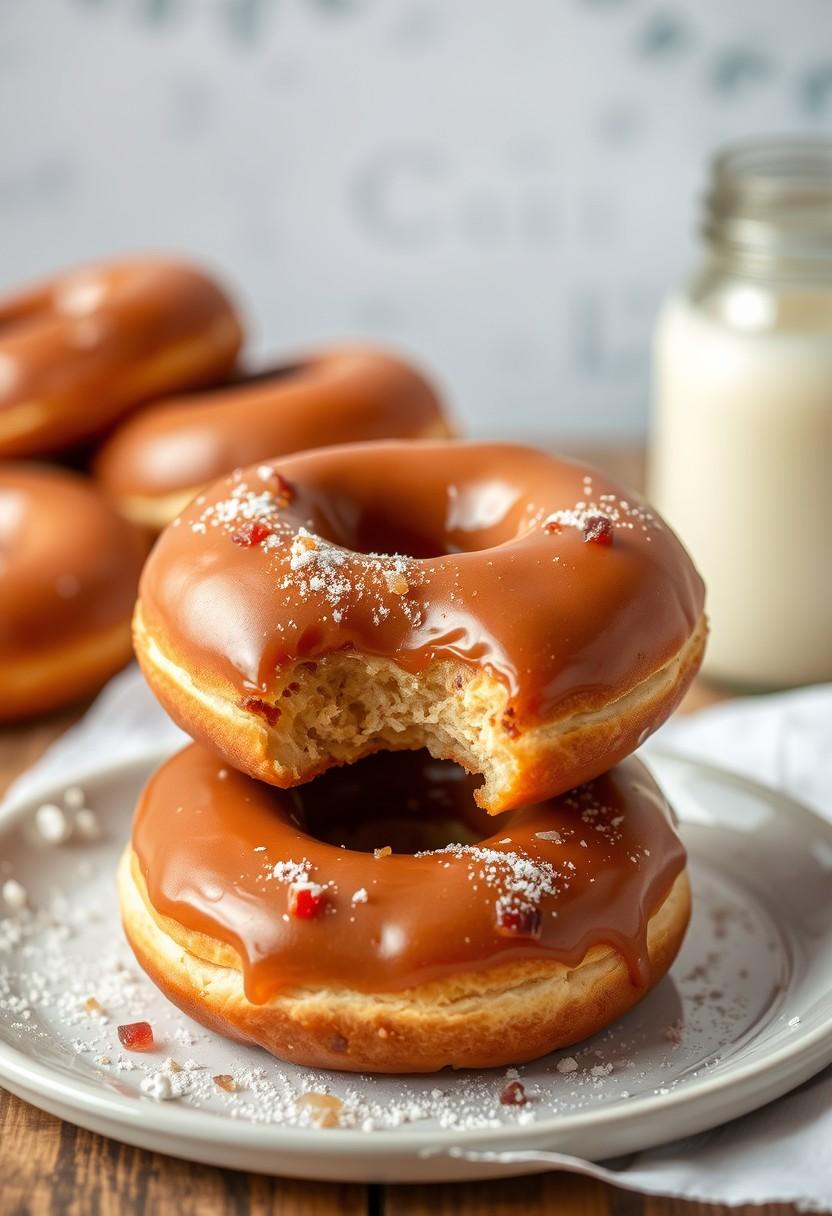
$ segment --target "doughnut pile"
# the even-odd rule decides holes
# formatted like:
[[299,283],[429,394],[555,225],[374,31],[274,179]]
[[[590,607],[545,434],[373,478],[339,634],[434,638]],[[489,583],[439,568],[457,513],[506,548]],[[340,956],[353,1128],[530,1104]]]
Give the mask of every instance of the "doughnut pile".
[[367,1072],[430,1072],[445,1067],[495,1067],[530,1060],[601,1030],[656,986],[677,954],[691,913],[685,853],[663,795],[633,752],[672,712],[696,673],[706,638],[702,583],[678,539],[648,506],[599,473],[531,448],[447,440],[360,443],[262,459],[203,490],[164,530],[144,568],[134,618],[136,655],[159,702],[196,742],[161,766],[142,793],[118,878],[124,929],[140,964],[170,999],[203,1024],[301,1065]]
[[69,270],[0,298],[0,576],[0,721],[46,712],[90,695],[131,658],[129,621],[142,561],[152,537],[207,484],[236,467],[301,449],[364,439],[446,436],[451,432],[434,390],[413,367],[386,352],[358,346],[324,349],[261,372],[244,371],[237,363],[243,341],[243,323],[225,290],[203,270],[180,261],[155,257],[123,259]]
[[240,363],[244,326],[226,291],[201,269],[177,261],[137,257],[69,271],[0,301],[0,720],[9,722],[89,696],[129,659],[130,640],[157,700],[195,741],[157,769],[140,798],[118,881],[124,930],[141,965],[170,999],[206,1025],[301,1065],[383,1073],[498,1066],[526,1061],[591,1035],[625,1012],[661,980],[679,950],[691,911],[685,852],[663,794],[633,752],[673,711],[699,668],[706,636],[702,584],[679,540],[646,504],[591,468],[522,446],[457,441],[431,384],[399,357],[365,346],[332,346],[255,371]]

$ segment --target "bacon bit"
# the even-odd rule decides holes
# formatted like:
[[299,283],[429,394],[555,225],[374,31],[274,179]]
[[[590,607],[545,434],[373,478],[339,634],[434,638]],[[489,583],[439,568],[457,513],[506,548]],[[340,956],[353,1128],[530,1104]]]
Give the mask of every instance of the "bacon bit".
[[295,499],[295,489],[280,473],[274,470],[269,483],[273,491],[276,500],[279,506],[284,507],[290,504]]
[[373,855],[374,859],[379,860],[392,854],[392,846],[383,846],[383,847],[373,849]]
[[273,534],[273,529],[261,521],[255,521],[245,522],[238,530],[231,535],[231,540],[240,547],[248,547],[258,544]]
[[259,698],[251,696],[247,696],[240,699],[238,703],[239,707],[245,711],[253,713],[265,719],[269,725],[274,726],[281,716],[281,709],[274,705]]
[[409,585],[407,581],[401,573],[397,571],[385,571],[384,577],[389,591],[393,594],[400,596],[406,595],[409,590]]
[[454,681],[455,688],[458,690],[462,690],[464,683],[463,678],[461,674],[457,674]]
[[510,1106],[522,1106],[526,1104],[528,1100],[524,1087],[520,1082],[515,1080],[508,1083],[501,1092],[499,1100],[501,1105]]
[[318,546],[315,537],[306,533],[298,533],[293,539],[291,547],[291,553],[293,557],[297,558],[301,557],[304,553],[317,550]]
[[298,919],[310,920],[316,917],[324,910],[327,900],[326,890],[321,886],[314,883],[297,884],[291,885],[289,893],[289,911],[291,915]]
[[126,1050],[142,1052],[151,1050],[155,1048],[155,1042],[151,1024],[145,1021],[117,1026],[117,1032],[120,1043]]
[[300,1096],[295,1102],[298,1107],[309,1112],[311,1121],[317,1128],[330,1128],[337,1127],[340,1122],[340,1113],[343,1108],[343,1102],[334,1096],[312,1091]]
[[504,908],[499,911],[498,918],[498,931],[501,935],[519,937],[536,938],[540,936],[541,928],[541,915],[538,908]]
[[584,521],[583,534],[585,542],[594,543],[606,547],[610,546],[613,542],[613,535],[614,531],[612,521],[605,515],[598,514],[588,516]]
[[101,1004],[95,997],[91,996],[84,1001],[84,1009],[89,1013],[101,1016],[104,1015],[105,1011]]
[[543,529],[546,534],[556,534],[562,532],[562,526],[560,522],[556,520],[551,519],[544,522]]
[[212,1077],[213,1081],[218,1087],[226,1092],[233,1093],[237,1091],[237,1086],[233,1076],[226,1074],[220,1074]]
[[501,726],[504,732],[511,738],[517,739],[520,735],[520,731],[514,720],[515,714],[515,710],[510,707],[505,712],[501,720]]
[[535,838],[541,840],[554,843],[559,845],[563,843],[563,838],[560,832],[554,829],[546,831],[543,831],[535,833]]

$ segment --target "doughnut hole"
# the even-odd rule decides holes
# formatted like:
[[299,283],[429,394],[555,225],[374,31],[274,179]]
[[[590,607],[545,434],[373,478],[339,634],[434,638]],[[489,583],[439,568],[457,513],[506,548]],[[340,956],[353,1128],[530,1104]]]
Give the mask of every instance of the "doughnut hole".
[[349,469],[341,477],[311,479],[304,485],[303,510],[309,509],[314,531],[325,540],[357,553],[407,556],[418,559],[432,559],[458,553],[477,552],[510,542],[530,526],[527,497],[516,483],[496,477],[458,482],[449,487],[444,478],[426,479],[415,488],[407,484],[393,500],[386,482],[358,487],[352,483]]
[[301,830],[320,841],[350,850],[373,853],[380,848],[390,848],[393,853],[410,854],[443,848],[451,844],[476,844],[493,835],[493,821],[474,801],[475,780],[452,762],[434,760],[423,751],[369,756],[356,764],[330,771],[291,792],[294,817]]

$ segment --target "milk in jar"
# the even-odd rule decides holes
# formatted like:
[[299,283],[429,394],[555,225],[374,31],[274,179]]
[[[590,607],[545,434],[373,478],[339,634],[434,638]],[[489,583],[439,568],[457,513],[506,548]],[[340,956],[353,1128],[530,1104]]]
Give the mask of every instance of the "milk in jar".
[[775,687],[832,679],[832,140],[780,140],[740,146],[717,157],[705,226],[706,258],[687,288],[674,294],[664,305],[655,333],[653,410],[649,467],[650,494],[655,504],[684,541],[706,580],[711,631],[704,671],[736,686]]

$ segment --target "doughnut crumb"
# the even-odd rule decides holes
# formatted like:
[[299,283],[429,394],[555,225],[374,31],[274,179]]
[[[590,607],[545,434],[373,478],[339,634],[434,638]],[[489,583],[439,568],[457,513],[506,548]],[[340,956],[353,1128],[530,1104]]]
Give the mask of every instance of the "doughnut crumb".
[[312,1091],[301,1095],[297,1100],[297,1106],[300,1112],[306,1113],[312,1126],[323,1129],[339,1127],[341,1113],[344,1103],[333,1095]]

